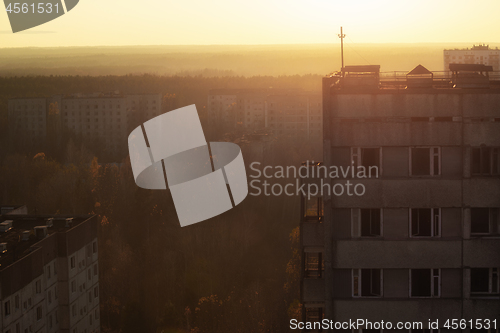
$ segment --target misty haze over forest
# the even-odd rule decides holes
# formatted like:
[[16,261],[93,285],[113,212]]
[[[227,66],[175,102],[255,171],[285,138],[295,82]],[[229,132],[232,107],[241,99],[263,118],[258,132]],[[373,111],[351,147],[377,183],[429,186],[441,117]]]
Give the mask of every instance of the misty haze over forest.
[[[144,74],[194,76],[198,75],[207,76],[305,75],[309,74],[324,75],[340,68],[340,44],[336,40],[334,44],[282,45],[253,45],[233,46],[229,45],[209,46],[151,46],[39,48],[10,48],[0,49],[0,76],[37,75],[111,75]],[[409,71],[420,63],[431,71],[443,71],[443,48],[470,48],[474,43],[432,44],[356,44],[346,37],[344,51],[345,65],[361,65],[374,64],[381,65],[381,72],[398,71]],[[500,44],[489,44],[493,49]]]

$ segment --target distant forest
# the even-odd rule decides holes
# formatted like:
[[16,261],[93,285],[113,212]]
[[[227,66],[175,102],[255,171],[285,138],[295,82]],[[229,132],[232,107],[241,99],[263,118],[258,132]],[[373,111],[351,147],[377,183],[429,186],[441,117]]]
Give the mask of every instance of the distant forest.
[[[0,49],[0,76],[45,75],[80,75],[84,76],[142,74],[193,76],[201,75],[205,77],[243,76],[317,75],[323,75],[340,69],[340,45],[336,35],[332,35],[333,44],[232,46],[148,46],[126,47],[75,47],[53,48],[24,48]],[[419,64],[433,71],[443,71],[443,48],[469,48],[473,44],[356,44],[350,38],[346,38],[344,50],[345,65],[381,65],[381,72],[402,71],[409,71]],[[500,45],[489,45],[495,47]]]

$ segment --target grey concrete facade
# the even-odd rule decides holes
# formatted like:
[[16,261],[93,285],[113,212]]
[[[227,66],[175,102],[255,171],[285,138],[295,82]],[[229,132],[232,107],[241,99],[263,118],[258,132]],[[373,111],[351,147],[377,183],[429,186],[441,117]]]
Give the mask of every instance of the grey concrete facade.
[[[371,179],[349,178],[352,183],[365,185],[366,191],[363,196],[325,195],[317,200],[322,207],[318,218],[307,216],[309,202],[303,200],[301,229],[302,263],[301,295],[304,321],[316,321],[324,318],[335,321],[363,319],[394,322],[439,320],[441,325],[449,319],[500,319],[499,273],[500,269],[500,158],[500,89],[493,86],[487,89],[429,88],[403,89],[399,87],[357,86],[342,87],[340,76],[330,76],[323,79],[323,131],[324,163],[325,167],[363,165],[371,161],[378,167],[380,177]],[[330,179],[331,184],[342,183],[346,179]]]
[[57,332],[70,333],[100,333],[99,279],[97,231],[98,223],[96,216],[60,216],[13,214],[0,216],[0,221],[10,223],[12,227],[0,234],[2,250],[0,257],[0,302],[2,306],[0,317],[0,326],[3,333],[53,333]]

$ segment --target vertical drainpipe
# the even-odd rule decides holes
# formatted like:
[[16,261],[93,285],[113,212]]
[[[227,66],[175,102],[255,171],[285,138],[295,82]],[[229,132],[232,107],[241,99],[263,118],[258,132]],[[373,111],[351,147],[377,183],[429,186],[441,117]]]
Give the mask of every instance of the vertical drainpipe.
[[[333,251],[334,247],[333,240],[332,201],[330,193],[323,195],[324,213],[324,260],[325,264],[324,271],[324,282],[325,304],[324,315],[327,320],[334,320],[333,295],[333,264]],[[333,108],[336,107],[336,96],[331,94],[331,86],[334,80],[326,76],[322,81],[323,110],[323,160],[327,169],[331,166],[331,129]],[[331,179],[327,181],[331,182]],[[327,330],[329,333],[331,330]]]
[[462,277],[461,300],[461,319],[465,318],[464,317],[464,303],[465,299],[464,290],[466,279],[465,279],[464,256],[464,249],[465,223],[465,217],[464,210],[465,212],[464,197],[464,187],[465,173],[466,151],[464,139],[465,130],[464,129],[465,122],[464,121],[464,97],[463,93],[459,93],[459,104],[461,120],[461,132],[462,170],[461,193],[462,228],[461,243],[461,269]]

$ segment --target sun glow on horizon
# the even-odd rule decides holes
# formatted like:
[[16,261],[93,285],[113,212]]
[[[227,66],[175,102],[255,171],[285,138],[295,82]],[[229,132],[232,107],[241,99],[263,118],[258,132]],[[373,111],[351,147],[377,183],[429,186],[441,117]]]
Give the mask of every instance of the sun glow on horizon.
[[60,18],[25,32],[11,34],[6,11],[0,15],[0,47],[126,45],[148,45],[281,44],[338,43],[339,26],[343,26],[348,39],[356,43],[370,43],[481,42],[494,43],[499,41],[500,21],[496,17],[500,10],[500,1],[484,0],[475,3],[446,0],[434,1],[358,0],[341,2],[321,0],[300,1],[296,0],[254,1],[215,0],[210,2],[204,0],[139,2],[130,0],[116,1],[81,0],[76,8]]

